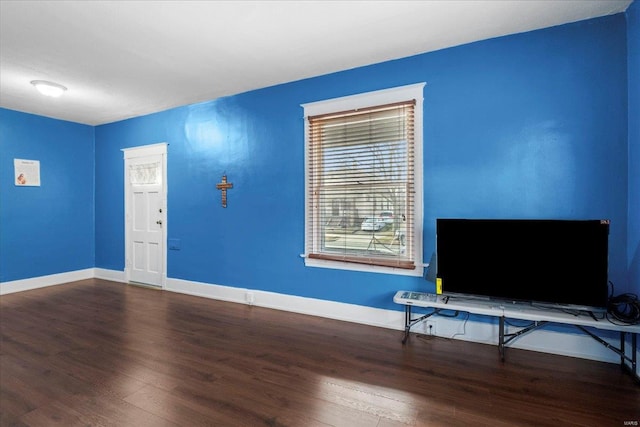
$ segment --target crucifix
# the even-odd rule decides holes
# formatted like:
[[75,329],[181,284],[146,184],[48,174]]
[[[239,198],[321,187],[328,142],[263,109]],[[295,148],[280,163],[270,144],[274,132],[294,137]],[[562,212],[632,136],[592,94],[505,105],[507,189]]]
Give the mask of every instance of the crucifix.
[[226,174],[222,176],[222,182],[217,184],[216,183],[216,188],[222,191],[221,196],[222,194],[222,207],[225,208],[227,207],[227,190],[233,188],[233,184],[227,182],[227,178]]

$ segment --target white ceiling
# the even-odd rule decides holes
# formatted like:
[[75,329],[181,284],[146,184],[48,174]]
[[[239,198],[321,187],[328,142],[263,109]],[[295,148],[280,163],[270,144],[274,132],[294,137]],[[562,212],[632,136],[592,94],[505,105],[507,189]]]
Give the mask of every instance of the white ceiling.
[[[242,92],[494,37],[537,29],[625,11],[633,0],[605,0],[385,1],[18,1],[0,0],[0,107],[92,125],[102,124]],[[42,97],[29,82],[37,79],[53,81],[69,88],[61,98]]]

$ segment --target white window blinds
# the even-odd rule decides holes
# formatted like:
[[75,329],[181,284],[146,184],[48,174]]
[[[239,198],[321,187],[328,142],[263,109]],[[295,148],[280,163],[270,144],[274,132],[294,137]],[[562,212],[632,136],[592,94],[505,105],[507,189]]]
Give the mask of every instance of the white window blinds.
[[396,103],[349,111],[308,117],[307,190],[307,257],[312,258],[408,269],[415,269],[414,224],[415,184],[414,179],[414,119],[415,101]]

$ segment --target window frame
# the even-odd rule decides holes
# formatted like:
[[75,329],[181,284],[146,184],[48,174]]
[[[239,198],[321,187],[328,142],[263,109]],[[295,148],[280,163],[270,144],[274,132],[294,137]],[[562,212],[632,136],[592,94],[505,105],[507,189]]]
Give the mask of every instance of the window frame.
[[[368,272],[374,272],[410,276],[422,276],[424,267],[423,258],[423,94],[425,82],[414,84],[369,92],[302,104],[304,111],[305,171],[305,252],[303,256],[307,267],[315,267]],[[408,101],[415,100],[414,123],[414,182],[415,188],[413,212],[414,217],[413,243],[414,251],[414,268],[410,269],[332,260],[310,258],[308,253],[310,233],[320,233],[319,229],[311,231],[307,223],[310,219],[309,194],[310,176],[309,165],[309,117]]]

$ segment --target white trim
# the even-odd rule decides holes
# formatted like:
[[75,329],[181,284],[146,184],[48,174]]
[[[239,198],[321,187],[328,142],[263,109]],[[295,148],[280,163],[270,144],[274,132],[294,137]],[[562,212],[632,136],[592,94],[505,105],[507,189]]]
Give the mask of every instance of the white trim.
[[312,116],[355,109],[404,101],[412,99],[422,102],[423,98],[423,91],[426,83],[424,82],[414,84],[385,89],[325,100],[301,104],[304,109],[305,117]]
[[[424,219],[423,194],[423,93],[426,82],[413,84],[337,98],[302,104],[304,110],[305,168],[305,224],[304,261],[306,267],[317,267],[366,272],[372,272],[412,276],[422,276],[424,272],[423,263],[423,223]],[[411,270],[396,268],[317,259],[309,258],[307,251],[310,231],[307,224],[309,202],[308,198],[309,192],[308,146],[309,124],[307,117],[330,113],[406,101],[414,98],[416,102],[414,113],[414,179],[415,183],[414,208],[414,225],[413,240],[415,268]]]
[[[522,335],[507,346],[506,359],[508,360],[509,348],[514,348],[573,357],[612,363],[620,363],[620,357],[576,328],[566,325],[564,326],[575,333],[565,333],[548,329],[541,329],[530,334]],[[435,324],[436,336],[496,346],[496,358],[498,354],[498,319],[493,317],[490,321],[486,316],[481,316],[485,321],[471,320],[480,318],[480,316],[472,316],[470,320],[465,321],[465,314],[461,314],[456,318],[449,318],[435,315],[429,318],[430,323]],[[425,333],[424,324],[419,324],[412,327],[412,332]],[[614,346],[619,345],[619,338],[610,343]],[[510,332],[510,327],[506,325],[506,332]],[[517,323],[526,323],[526,321],[513,321]],[[512,332],[518,331],[514,328]]]
[[52,286],[63,284],[76,281],[94,278],[95,275],[93,267],[87,269],[79,270],[36,277],[0,283],[0,295],[8,294]]
[[152,144],[122,149],[124,162],[124,216],[125,256],[124,263],[125,267],[124,274],[124,282],[130,282],[130,260],[129,223],[131,216],[129,201],[129,196],[131,189],[131,184],[128,175],[128,161],[132,159],[151,156],[161,156],[162,180],[162,224],[162,265],[162,271],[160,288],[164,289],[166,285],[167,273],[168,251],[167,244],[168,228],[167,199],[168,191],[167,168],[168,143],[162,143]]
[[[389,310],[351,304],[243,288],[238,288],[171,278],[167,278],[165,290],[189,295],[286,311],[395,330],[402,331],[404,323],[404,311]],[[543,329],[521,337],[508,346],[506,356],[508,361],[509,347],[618,364],[621,358],[601,344],[576,330],[575,334]],[[498,327],[496,322],[470,320],[465,321],[463,316],[455,319],[438,316],[429,317],[430,323],[435,323],[436,335],[446,338],[493,345],[497,345]],[[0,283],[0,295],[58,285],[80,280],[95,278],[126,283],[123,271],[95,268]],[[415,325],[411,332],[425,332],[420,325]],[[399,332],[397,339],[400,349],[402,336]],[[613,345],[619,345],[616,339]],[[637,356],[640,360],[640,350]]]
[[120,149],[123,153],[123,159],[129,159],[139,157],[144,157],[154,155],[161,155],[166,154],[169,143],[158,143],[156,144],[151,144],[147,145],[128,148]]
[[123,271],[112,270],[99,268],[95,268],[94,271],[95,271],[94,278],[106,280],[123,283],[127,283],[125,272]]
[[390,274],[412,276],[422,276],[423,265],[418,259],[415,269],[406,269],[383,266],[380,266],[328,260],[310,258],[303,254],[304,261],[306,267],[316,267],[363,272],[373,272]]
[[165,290],[180,293],[230,302],[257,306],[308,315],[317,316],[373,326],[399,330],[403,330],[404,313],[400,312],[331,301],[243,288],[237,288],[199,282],[195,282],[179,279],[168,278]]

